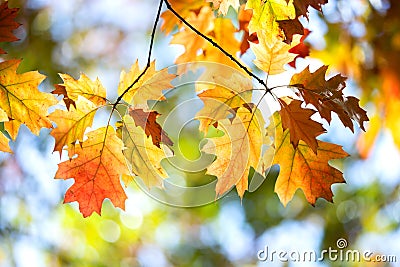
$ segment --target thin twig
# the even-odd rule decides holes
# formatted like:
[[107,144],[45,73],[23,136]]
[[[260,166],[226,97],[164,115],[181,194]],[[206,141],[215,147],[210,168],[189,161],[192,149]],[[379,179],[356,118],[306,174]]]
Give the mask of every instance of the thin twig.
[[260,84],[264,86],[266,91],[269,92],[270,90],[267,85],[263,80],[253,73],[245,66],[241,63],[234,57],[217,43],[212,40],[212,39],[205,35],[194,27],[179,14],[171,5],[168,1],[169,0],[164,0],[164,4],[165,3],[167,8],[180,20],[189,28],[204,39],[210,43],[219,50],[231,60],[234,62],[250,76],[257,80]]
[[160,0],[156,17],[152,30],[149,48],[148,52],[148,56],[146,66],[144,70],[141,73],[134,81],[131,85],[127,87],[124,91],[117,99],[113,106],[112,113],[123,97],[145,74],[149,68],[151,63],[151,58],[155,35],[156,29],[160,18],[162,6],[163,4],[163,0]]

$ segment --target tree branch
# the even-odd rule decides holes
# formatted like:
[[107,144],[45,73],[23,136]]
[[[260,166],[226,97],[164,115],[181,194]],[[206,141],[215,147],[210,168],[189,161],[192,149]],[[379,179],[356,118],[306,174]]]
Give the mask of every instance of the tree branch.
[[168,9],[169,10],[180,20],[189,28],[204,39],[210,43],[219,50],[231,60],[234,62],[250,76],[257,80],[260,84],[264,86],[267,92],[270,92],[270,90],[266,84],[263,80],[253,73],[245,66],[241,63],[234,57],[217,43],[215,42],[210,38],[202,33],[194,27],[180,15],[176,12],[176,11],[167,0],[163,0],[163,1]]
[[154,24],[152,30],[150,41],[146,66],[145,68],[140,74],[134,81],[131,85],[126,88],[122,94],[118,97],[116,101],[113,105],[112,113],[123,97],[145,74],[149,68],[151,63],[151,58],[155,35],[156,29],[160,18],[162,6],[163,4],[163,0],[160,0]]

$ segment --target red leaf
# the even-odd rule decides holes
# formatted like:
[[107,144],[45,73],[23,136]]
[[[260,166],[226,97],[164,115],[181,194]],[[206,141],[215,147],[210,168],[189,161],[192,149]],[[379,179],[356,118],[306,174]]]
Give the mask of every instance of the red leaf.
[[[13,30],[17,29],[21,24],[13,20],[17,17],[18,8],[8,8],[8,2],[5,2],[0,5],[0,42],[11,42],[19,40],[13,33]],[[0,54],[5,54],[6,52],[4,50],[0,48]]]

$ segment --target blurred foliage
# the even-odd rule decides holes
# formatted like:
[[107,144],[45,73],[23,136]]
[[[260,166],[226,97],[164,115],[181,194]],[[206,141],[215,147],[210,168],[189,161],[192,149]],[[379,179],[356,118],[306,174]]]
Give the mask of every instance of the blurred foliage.
[[[61,200],[67,184],[52,180],[59,155],[49,158],[52,141],[45,130],[37,138],[25,131],[14,144],[15,157],[1,155],[0,180],[0,266],[255,266],[267,264],[257,260],[257,252],[267,245],[272,249],[298,250],[336,248],[339,237],[348,240],[348,249],[370,250],[378,254],[396,255],[399,263],[400,182],[397,151],[383,152],[388,158],[375,157],[383,143],[395,144],[400,147],[398,110],[400,106],[400,2],[393,0],[356,1],[330,0],[320,19],[321,29],[325,28],[322,45],[310,41],[314,48],[311,55],[347,74],[351,79],[351,89],[360,93],[372,119],[367,133],[361,133],[359,139],[347,139],[346,148],[352,155],[361,154],[344,161],[343,169],[348,185],[334,185],[335,205],[321,200],[312,208],[299,191],[285,209],[272,191],[277,170],[273,168],[268,177],[254,193],[246,192],[243,202],[232,192],[219,201],[202,207],[186,209],[170,207],[154,201],[133,184],[128,191],[129,197],[125,212],[113,208],[109,202],[104,205],[102,217],[95,215],[83,220],[75,205],[62,205]],[[51,1],[15,0],[9,6],[22,8],[18,19],[23,25],[16,34],[21,40],[8,46],[9,58],[25,58],[20,71],[38,70],[48,76],[44,90],[51,90],[51,85],[60,82],[56,74],[60,72],[75,75],[82,71],[100,76],[106,72],[115,83],[121,69],[131,64],[136,56],[143,59],[152,17],[149,12],[144,14],[149,18],[140,25],[129,26],[128,18],[117,14],[111,19],[107,19],[107,9],[94,9],[111,1],[73,1],[64,3]],[[326,260],[318,265],[307,263],[301,266],[397,266],[391,263],[335,262]],[[201,136],[189,129],[181,143],[183,154],[198,146]],[[152,8],[154,3],[116,1],[130,11],[140,8]],[[159,106],[159,110],[172,108],[177,96],[171,95],[169,105]],[[163,37],[159,37],[155,48],[165,52]],[[377,165],[393,165],[389,172],[381,172]],[[203,174],[193,174],[188,180],[199,178],[198,183],[203,182]],[[292,262],[286,263],[274,262],[276,266],[299,266]],[[341,131],[337,136],[350,136]],[[116,22],[114,17],[118,17],[123,22]],[[57,13],[54,5],[60,5]],[[388,128],[390,135],[384,135]]]

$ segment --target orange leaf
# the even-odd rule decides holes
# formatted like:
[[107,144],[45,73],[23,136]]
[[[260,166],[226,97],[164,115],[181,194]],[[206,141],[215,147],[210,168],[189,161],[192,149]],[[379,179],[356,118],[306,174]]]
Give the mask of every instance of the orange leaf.
[[[176,59],[175,63],[183,63],[193,61],[196,59],[199,50],[203,48],[207,43],[207,41],[185,26],[181,31],[174,35],[170,43],[171,44],[177,44],[185,46],[185,52]],[[197,16],[194,12],[191,12],[187,18],[187,20],[191,25],[204,34],[209,34],[214,28],[214,15],[210,7],[203,6]]]
[[141,109],[137,109],[129,108],[129,115],[133,118],[136,125],[141,127],[144,129],[147,136],[151,136],[153,144],[160,148],[160,142],[167,145],[172,146],[173,144],[172,140],[168,136],[162,128],[160,124],[158,124],[156,120],[159,114],[155,111],[146,112]]
[[125,205],[126,195],[121,185],[120,179],[120,175],[126,174],[129,175],[129,171],[125,163],[125,159],[122,152],[124,146],[121,140],[117,136],[114,128],[109,126],[98,129],[87,134],[88,139],[79,146],[75,146],[75,150],[77,157],[59,164],[58,170],[55,176],[58,179],[67,179],[72,178],[76,181],[68,190],[65,196],[64,203],[77,201],[79,204],[79,208],[84,217],[90,216],[94,212],[101,214],[101,207],[105,198],[110,199],[114,206],[124,209]]
[[51,94],[38,91],[38,85],[44,80],[45,76],[35,71],[33,71],[21,74],[17,74],[17,69],[20,63],[20,60],[11,60],[0,63],[0,108],[5,111],[10,121],[4,124],[12,124],[13,132],[10,134],[14,140],[21,123],[25,124],[34,134],[39,134],[40,129],[43,127],[48,128],[52,127],[51,121],[47,117],[49,107],[56,104],[58,100]]
[[231,121],[227,119],[219,121],[218,128],[225,133],[222,137],[211,138],[203,148],[204,152],[216,155],[216,159],[207,169],[207,173],[213,175],[217,176],[218,180],[216,187],[216,191],[217,195],[221,195],[228,191],[232,186],[236,185],[239,196],[242,197],[248,188],[248,179],[250,168],[251,167],[258,171],[263,167],[261,159],[262,153],[261,148],[264,142],[265,134],[264,121],[261,115],[258,111],[254,110],[254,114],[244,107],[240,107],[237,111],[237,116]]
[[329,201],[332,201],[333,194],[331,190],[331,185],[335,183],[345,183],[341,172],[328,164],[331,159],[339,159],[349,156],[341,147],[335,144],[319,141],[316,155],[309,146],[301,141],[295,149],[290,142],[290,134],[288,130],[284,131],[278,113],[273,114],[273,120],[275,124],[275,156],[272,164],[279,164],[280,168],[280,172],[275,185],[275,190],[284,206],[292,199],[298,188],[303,191],[308,202],[314,205],[318,198],[323,198]]
[[283,100],[280,100],[281,108],[279,112],[281,117],[282,122],[283,130],[289,129],[290,135],[290,141],[295,149],[298,145],[300,140],[305,141],[316,154],[317,152],[317,146],[318,146],[316,138],[319,135],[326,132],[320,123],[312,120],[311,117],[316,111],[309,109],[305,109],[301,107],[302,101],[296,100],[292,100],[288,106]]
[[[169,2],[174,9],[175,10],[184,18],[187,18],[192,11],[199,10],[204,4],[204,0],[169,0]],[[166,11],[162,13],[161,18],[163,18],[163,22],[161,26],[161,29],[166,33],[164,34],[168,34],[173,30],[175,25],[180,26],[181,22],[171,11],[167,10]]]
[[[8,0],[0,5],[0,42],[11,42],[19,40],[13,33],[13,30],[17,29],[21,24],[13,20],[17,17],[18,8],[8,8]],[[6,52],[4,50],[0,48],[0,54],[5,54]]]

